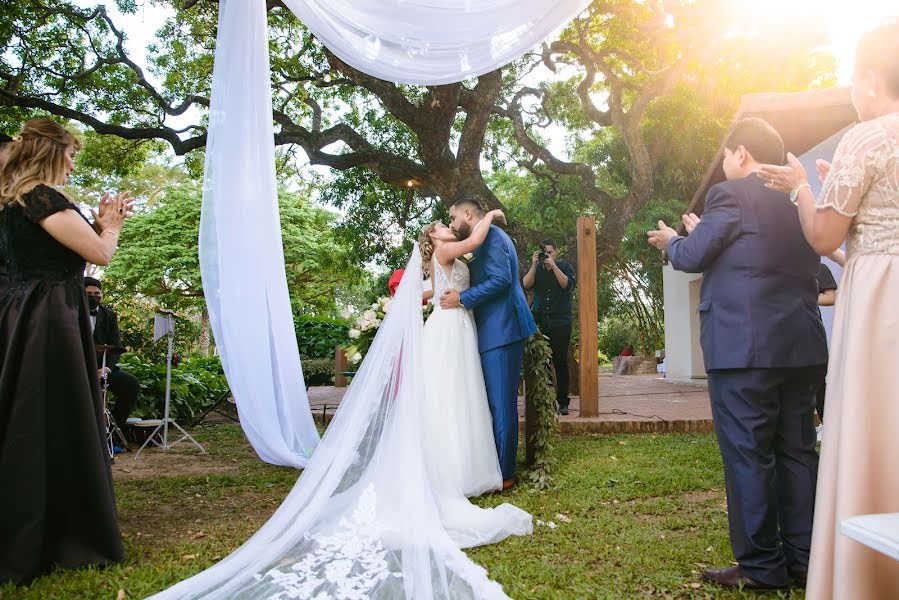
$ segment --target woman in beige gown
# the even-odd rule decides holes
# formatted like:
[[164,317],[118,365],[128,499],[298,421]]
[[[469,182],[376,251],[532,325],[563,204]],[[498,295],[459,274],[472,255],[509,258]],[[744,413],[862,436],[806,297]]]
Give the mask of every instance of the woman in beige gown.
[[846,133],[836,152],[832,167],[822,162],[818,165],[819,176],[826,177],[816,206],[801,165],[791,154],[789,167],[764,166],[759,173],[774,188],[793,191],[806,239],[822,255],[830,254],[846,239],[848,257],[837,298],[826,400],[829,415],[822,442],[807,591],[807,598],[815,600],[899,599],[899,563],[840,534],[840,521],[856,515],[899,512],[899,381],[896,374],[899,363],[899,24],[881,26],[865,35],[858,44],[853,82],[853,101],[861,122]]

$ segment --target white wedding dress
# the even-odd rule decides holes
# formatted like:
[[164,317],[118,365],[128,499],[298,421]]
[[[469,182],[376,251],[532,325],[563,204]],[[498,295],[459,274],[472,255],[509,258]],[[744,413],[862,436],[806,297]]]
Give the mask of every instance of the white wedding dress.
[[[496,542],[510,535],[531,534],[531,515],[507,503],[491,510],[473,506],[456,487],[458,471],[445,477],[440,454],[431,451],[434,435],[425,423],[426,378],[468,382],[476,375],[449,372],[450,361],[429,363],[438,369],[437,373],[426,368],[421,311],[422,278],[420,254],[416,245],[390,310],[326,432],[295,487],[272,517],[252,538],[218,564],[152,597],[157,600],[208,598],[212,599],[459,600],[508,598],[499,584],[490,580],[485,570],[471,561],[460,548]],[[455,336],[448,325],[437,325],[443,319],[459,319],[450,315],[438,319],[431,328]],[[495,485],[495,481],[482,484],[463,476],[461,485]],[[435,339],[448,352],[461,352],[447,347],[448,340]],[[476,346],[470,353],[477,360]]]
[[431,266],[431,278],[434,289],[432,300],[434,308],[424,327],[423,342],[423,359],[425,394],[422,408],[427,442],[428,462],[436,471],[432,474],[441,481],[444,489],[466,497],[478,496],[486,492],[502,489],[502,480],[478,347],[476,325],[472,313],[464,308],[442,309],[438,300],[447,287],[463,292],[471,284],[467,265],[458,259],[448,268],[441,267],[434,257]]

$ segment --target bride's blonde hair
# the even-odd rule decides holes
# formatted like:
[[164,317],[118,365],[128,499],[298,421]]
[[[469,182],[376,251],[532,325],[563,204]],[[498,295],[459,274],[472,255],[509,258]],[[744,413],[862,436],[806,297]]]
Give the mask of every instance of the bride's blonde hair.
[[430,267],[431,261],[435,247],[434,241],[430,236],[435,231],[439,221],[434,221],[423,228],[419,237],[419,245],[421,257],[421,266],[423,275],[428,275],[430,271]]
[[53,121],[43,118],[28,120],[23,126],[18,140],[14,142],[0,173],[0,208],[13,202],[22,202],[22,197],[39,185],[56,186],[64,180],[66,168],[66,152],[71,146],[78,152],[82,146],[75,136],[64,127]]

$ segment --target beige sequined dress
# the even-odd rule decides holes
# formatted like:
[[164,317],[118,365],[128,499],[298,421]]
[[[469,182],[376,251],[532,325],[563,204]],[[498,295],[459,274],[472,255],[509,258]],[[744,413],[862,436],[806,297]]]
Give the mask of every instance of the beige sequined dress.
[[856,125],[841,141],[818,201],[820,206],[827,206],[852,219],[847,240],[847,261],[837,296],[826,400],[827,407],[820,461],[807,597],[816,600],[899,599],[899,563],[844,536],[838,529],[842,519],[861,514],[899,512],[899,112]]

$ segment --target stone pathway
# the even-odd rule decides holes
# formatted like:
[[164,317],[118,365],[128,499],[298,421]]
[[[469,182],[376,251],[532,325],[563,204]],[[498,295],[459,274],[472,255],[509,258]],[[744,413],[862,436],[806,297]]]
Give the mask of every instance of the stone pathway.
[[[617,376],[601,372],[599,379],[599,416],[590,418],[580,418],[580,402],[578,397],[572,397],[569,416],[560,417],[560,429],[562,433],[638,433],[661,432],[712,432],[712,423],[708,392],[703,383],[690,384],[669,382],[656,375]],[[330,387],[310,387],[308,394],[313,415],[319,420],[324,413],[328,419],[332,416],[347,389]],[[520,424],[523,428],[524,412],[524,397],[519,397]]]

